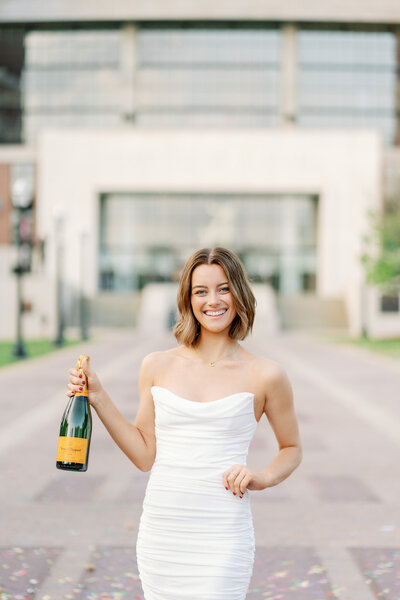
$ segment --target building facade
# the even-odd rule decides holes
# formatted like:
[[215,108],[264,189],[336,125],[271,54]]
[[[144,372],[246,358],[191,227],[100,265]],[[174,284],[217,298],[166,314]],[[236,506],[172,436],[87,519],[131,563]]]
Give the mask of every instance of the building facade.
[[[255,285],[265,285],[275,292],[282,327],[318,325],[347,327],[354,336],[366,331],[375,336],[400,333],[399,304],[366,285],[360,261],[363,235],[369,231],[368,211],[380,211],[397,193],[400,169],[400,19],[394,2],[354,3],[304,1],[293,7],[272,2],[186,3],[154,2],[149,6],[133,6],[129,1],[79,3],[74,1],[30,2],[16,0],[0,4],[0,269],[5,316],[15,312],[15,279],[10,269],[17,256],[13,236],[16,209],[11,206],[24,180],[34,189],[30,216],[25,210],[25,230],[31,228],[35,249],[24,281],[29,310],[24,317],[30,335],[45,335],[54,330],[57,319],[57,300],[62,294],[64,317],[69,324],[79,323],[83,298],[89,303],[93,323],[121,325],[136,322],[142,294],[147,285],[171,282],[194,248],[224,244],[239,253]],[[0,336],[11,337],[13,318],[2,317]]]

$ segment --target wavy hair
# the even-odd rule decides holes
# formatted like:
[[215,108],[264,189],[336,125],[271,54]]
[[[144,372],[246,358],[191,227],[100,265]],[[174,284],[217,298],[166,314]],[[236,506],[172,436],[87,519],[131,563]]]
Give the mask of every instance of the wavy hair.
[[204,264],[208,265],[217,264],[223,269],[227,277],[234,302],[236,314],[230,326],[229,335],[232,339],[243,340],[251,332],[254,320],[256,301],[248,280],[243,264],[235,253],[223,247],[204,248],[197,251],[189,257],[184,266],[181,274],[177,296],[177,303],[179,316],[173,332],[178,342],[188,346],[196,346],[198,342],[201,328],[193,313],[191,303],[192,281],[192,273],[197,266]]

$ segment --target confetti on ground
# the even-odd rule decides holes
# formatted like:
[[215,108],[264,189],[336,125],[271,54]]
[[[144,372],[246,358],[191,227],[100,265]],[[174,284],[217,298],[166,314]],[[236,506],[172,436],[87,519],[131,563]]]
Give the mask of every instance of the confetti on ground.
[[33,600],[39,587],[43,581],[48,575],[54,562],[62,551],[62,548],[31,548],[19,548],[21,547],[7,548],[0,548],[0,600]]
[[[325,600],[341,598],[348,590],[331,585],[326,569],[311,547],[287,546],[257,547],[253,573],[246,600]],[[101,547],[89,546],[86,567],[83,563],[80,581],[73,581],[68,577],[59,578],[58,583],[60,587],[56,600],[145,600],[139,578],[134,547]],[[53,600],[53,598],[39,596],[40,586],[49,574],[53,564],[63,550],[60,548],[0,548],[0,600]],[[400,549],[363,547],[349,549],[365,578],[366,585],[378,600],[400,600]]]
[[138,573],[135,548],[131,547],[107,547],[94,548],[88,560],[88,565],[95,565],[95,570],[90,570],[86,569],[82,574],[79,584],[74,587],[71,597],[76,599],[95,600],[144,600],[143,593]]
[[[313,550],[307,547],[257,547],[253,574],[246,600],[326,600],[338,597],[338,590],[331,586],[327,577],[325,568]],[[90,564],[96,564],[95,572],[83,572],[78,586],[73,589],[69,597],[90,600],[144,600],[143,592],[138,574],[135,549],[131,547],[99,547],[93,550],[89,558]]]
[[86,568],[86,571],[94,571],[95,569],[95,565],[94,565],[90,563],[88,563],[85,568]]
[[330,583],[326,574],[326,570],[312,548],[306,547],[287,547],[283,546],[265,547],[256,546],[256,552],[253,573],[246,600],[327,600],[336,596],[337,591]]
[[350,548],[350,552],[354,557],[364,576],[366,583],[371,589],[376,597],[382,600],[399,600],[400,596],[400,548],[381,548],[363,547],[361,548]]

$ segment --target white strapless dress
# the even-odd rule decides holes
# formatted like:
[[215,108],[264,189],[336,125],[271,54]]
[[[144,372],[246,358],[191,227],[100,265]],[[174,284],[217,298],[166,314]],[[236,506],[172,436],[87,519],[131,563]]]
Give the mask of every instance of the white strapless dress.
[[138,570],[143,589],[145,600],[245,600],[253,569],[255,553],[255,541],[249,493],[247,489],[242,498],[225,489],[221,474],[235,464],[246,464],[248,449],[257,425],[254,413],[254,395],[248,392],[240,392],[210,402],[199,402],[188,400],[160,386],[152,386],[155,411],[156,457],[148,481],[138,531],[136,549]]

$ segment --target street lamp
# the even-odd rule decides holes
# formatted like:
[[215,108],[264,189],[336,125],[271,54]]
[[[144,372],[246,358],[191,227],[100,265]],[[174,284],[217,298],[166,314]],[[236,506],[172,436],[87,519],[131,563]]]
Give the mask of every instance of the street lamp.
[[22,278],[25,273],[30,271],[31,264],[32,242],[32,220],[33,188],[32,183],[26,178],[21,177],[15,179],[11,187],[11,198],[15,213],[15,221],[16,227],[14,235],[14,242],[17,246],[17,264],[14,266],[13,271],[17,278],[17,305],[16,342],[13,352],[13,356],[17,358],[23,358],[27,356],[27,352],[23,341],[22,326],[22,319],[24,308],[23,301]]

